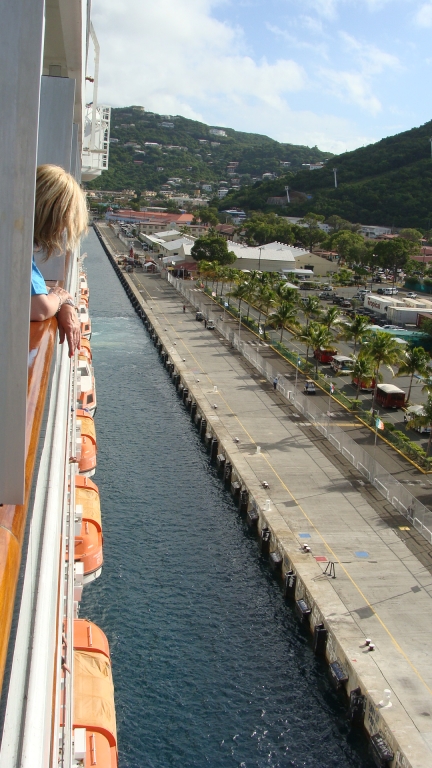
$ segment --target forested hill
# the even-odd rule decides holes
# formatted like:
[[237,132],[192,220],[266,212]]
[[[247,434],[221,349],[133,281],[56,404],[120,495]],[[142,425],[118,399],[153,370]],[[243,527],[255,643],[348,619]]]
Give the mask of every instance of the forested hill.
[[[328,216],[336,214],[351,221],[385,226],[431,228],[432,220],[432,167],[430,139],[432,135],[432,120],[422,126],[384,139],[374,144],[335,157],[321,170],[291,173],[276,181],[258,183],[249,189],[228,196],[223,204],[239,205],[248,209],[278,210],[266,204],[269,197],[284,195],[284,186],[288,184],[292,193],[292,204],[278,212],[294,216],[303,215],[310,211]],[[337,172],[338,188],[335,190],[333,170],[336,166]]]
[[[280,164],[287,161],[295,171],[304,163],[317,162],[332,157],[331,153],[325,153],[316,148],[280,143],[264,135],[236,131],[229,128],[222,128],[226,136],[210,133],[211,127],[203,123],[178,116],[168,116],[145,112],[141,106],[112,109],[111,124],[111,139],[118,139],[118,143],[110,143],[109,169],[88,186],[94,189],[121,190],[126,189],[158,191],[171,178],[177,178],[179,191],[191,191],[197,183],[207,182],[217,186],[218,181],[231,179],[226,170],[228,163],[239,163],[235,168],[240,184],[253,184],[253,177],[261,178],[263,173],[276,173],[279,177],[286,169]],[[146,146],[146,142],[157,143],[157,147]],[[129,143],[140,146],[124,146]]]

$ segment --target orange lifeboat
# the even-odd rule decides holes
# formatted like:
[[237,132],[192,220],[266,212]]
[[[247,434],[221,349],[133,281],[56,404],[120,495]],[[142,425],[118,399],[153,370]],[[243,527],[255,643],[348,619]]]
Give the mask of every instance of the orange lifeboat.
[[92,367],[87,357],[80,353],[78,359],[78,371],[79,375],[78,384],[78,403],[79,407],[87,409],[91,416],[94,416],[97,408],[95,380]]
[[92,521],[102,532],[100,500],[98,486],[90,479],[81,475],[75,475],[75,503],[82,506],[82,519]]
[[77,451],[78,455],[78,465],[80,474],[89,477],[93,476],[96,470],[97,458],[97,446],[94,420],[88,412],[82,409],[77,409],[76,413],[77,421],[77,427],[79,430],[79,437],[76,439],[81,451]]
[[83,517],[80,534],[75,537],[75,562],[81,562],[84,568],[83,583],[85,585],[98,578],[101,574],[103,562],[103,540],[102,533],[99,526],[94,522]]
[[80,342],[80,347],[79,354],[86,358],[90,364],[92,361],[92,353],[90,343],[88,339],[83,337]]
[[73,717],[74,739],[74,758],[82,761],[85,768],[96,765],[96,768],[117,768],[118,763],[116,726],[113,683],[108,641],[102,630],[93,623],[84,619],[74,619],[74,712]]
[[83,584],[86,585],[100,576],[103,563],[103,542],[100,501],[98,488],[96,484],[88,478],[81,475],[75,475],[75,482],[76,521],[79,527],[79,531],[75,531],[75,561],[83,564]]

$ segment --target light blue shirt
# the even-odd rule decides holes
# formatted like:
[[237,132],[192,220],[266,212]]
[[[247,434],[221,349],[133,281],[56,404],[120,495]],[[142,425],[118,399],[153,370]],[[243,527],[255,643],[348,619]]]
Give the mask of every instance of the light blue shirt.
[[43,277],[35,262],[33,257],[32,263],[31,284],[31,295],[48,294],[47,286]]

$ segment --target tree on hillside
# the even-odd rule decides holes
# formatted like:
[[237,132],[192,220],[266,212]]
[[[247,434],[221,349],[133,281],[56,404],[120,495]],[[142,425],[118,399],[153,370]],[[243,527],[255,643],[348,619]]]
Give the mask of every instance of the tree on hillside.
[[410,240],[399,237],[391,240],[379,241],[374,247],[374,252],[380,266],[391,271],[395,281],[398,269],[404,269],[409,262],[411,256],[419,251],[419,244]]
[[400,231],[399,236],[404,239],[405,239],[414,243],[420,244],[423,236],[419,230],[412,228],[405,228]]
[[193,211],[194,216],[193,223],[197,223],[199,221],[203,224],[208,224],[212,227],[218,225],[219,221],[216,211],[213,209],[204,207]]
[[340,258],[350,264],[359,263],[363,262],[367,253],[366,245],[363,236],[357,233],[345,230],[340,230],[326,239],[324,245],[330,250],[336,251]]
[[282,242],[286,244],[294,244],[296,237],[293,227],[287,221],[273,213],[267,214],[258,213],[260,214],[253,214],[250,219],[246,220],[242,227],[246,234],[246,239],[249,244],[263,245],[275,241]]
[[332,234],[336,233],[340,231],[345,230],[353,232],[357,232],[360,228],[361,224],[353,224],[340,216],[336,215],[331,215],[325,222],[332,230]]
[[410,398],[414,375],[418,374],[427,379],[432,373],[431,369],[429,368],[430,358],[429,354],[425,351],[423,347],[414,347],[408,349],[405,354],[405,358],[399,368],[397,376],[410,376],[410,381],[407,396],[407,402],[409,402]]
[[191,254],[195,261],[205,260],[211,262],[217,261],[222,265],[228,265],[234,263],[236,256],[232,251],[228,251],[227,241],[213,230],[210,230],[207,234],[200,237],[196,240],[191,250]]
[[323,222],[325,218],[323,215],[316,214],[311,212],[307,214],[300,220],[299,224],[302,225],[299,236],[300,241],[307,246],[311,251],[315,244],[324,240],[326,236],[325,232],[318,225]]

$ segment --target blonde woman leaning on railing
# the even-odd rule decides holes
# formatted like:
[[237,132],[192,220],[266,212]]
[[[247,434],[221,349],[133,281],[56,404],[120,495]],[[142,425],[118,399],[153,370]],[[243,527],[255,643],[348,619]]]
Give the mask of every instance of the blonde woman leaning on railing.
[[[46,260],[74,248],[87,227],[88,216],[84,194],[75,179],[60,167],[51,165],[42,165],[37,168],[36,185],[34,231],[34,251],[43,251]],[[48,290],[44,279],[33,258],[32,263],[31,296],[31,304],[30,321],[41,321],[56,316],[58,321],[60,344],[66,339],[68,344],[70,358],[80,346],[80,323],[76,311],[73,298],[65,289],[56,286]]]

